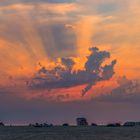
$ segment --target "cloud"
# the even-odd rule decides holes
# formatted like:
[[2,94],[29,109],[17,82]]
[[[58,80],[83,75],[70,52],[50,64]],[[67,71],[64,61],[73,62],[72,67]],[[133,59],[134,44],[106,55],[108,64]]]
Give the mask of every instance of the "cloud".
[[112,61],[110,65],[106,65],[104,66],[102,75],[103,79],[109,79],[114,75],[114,71],[113,68],[117,61],[115,60],[113,61]]
[[91,48],[90,51],[91,51],[91,55],[89,56],[87,61],[85,65],[85,67],[86,71],[91,72],[93,71],[97,73],[100,71],[100,67],[103,62],[105,59],[110,57],[110,53],[105,51],[103,51],[99,52],[99,49],[95,47],[96,48]]
[[[38,62],[46,63],[46,66],[49,62],[48,61],[62,56],[64,57],[71,56],[75,56],[76,54],[75,39],[76,37],[74,32],[66,28],[65,25],[72,19],[67,19],[66,15],[72,10],[72,11],[76,8],[75,5],[66,3],[56,4],[41,3],[35,4],[29,3],[31,4],[19,3],[10,3],[12,4],[0,6],[0,51],[0,64],[4,67],[0,69],[0,73],[10,74],[14,76],[16,75],[20,76],[24,74],[29,75],[33,74],[36,66]],[[24,69],[20,70],[22,66]],[[20,72],[23,70],[25,72]]]
[[75,63],[72,59],[68,58],[62,58],[61,60],[62,64],[66,67],[68,71],[71,71]]
[[110,94],[106,95],[102,95],[93,99],[94,101],[109,102],[129,102],[134,103],[139,102],[140,98],[140,82],[137,80],[129,80],[124,76],[122,77],[120,77],[117,82],[118,82],[118,87],[114,88]]
[[104,51],[100,51],[98,48],[94,47],[92,48],[89,49],[89,50],[91,54],[87,57],[87,63],[86,61],[84,70],[82,70],[74,71],[73,68],[75,63],[73,59],[71,58],[61,58],[61,63],[56,66],[52,69],[47,69],[46,67],[42,67],[38,72],[32,79],[29,83],[29,88],[32,89],[45,89],[49,90],[61,88],[68,88],[81,85],[88,85],[81,91],[82,96],[84,96],[92,87],[94,85],[98,82],[101,81],[108,80],[113,76],[114,72],[114,65],[116,64],[116,60],[114,60],[108,65],[102,66],[102,64],[106,59],[110,58],[110,56],[109,52]]
[[31,4],[35,3],[33,4],[37,3],[35,4],[40,3],[53,3],[51,4],[55,3],[59,3],[57,4],[62,3],[72,3],[76,1],[74,0],[17,0],[19,1],[15,0],[10,1],[8,0],[3,1],[5,2],[1,1],[3,2],[0,1],[0,6],[3,6],[13,4],[19,4],[23,3],[26,4],[31,3]]
[[[116,1],[110,0],[105,1],[103,0],[98,1],[88,0],[78,0],[74,2],[70,1],[56,0],[58,1],[44,0],[6,0],[0,2],[0,39],[0,64],[2,67],[0,70],[1,75],[3,74],[8,74],[21,77],[24,75],[28,77],[35,73],[38,62],[40,62],[44,67],[42,71],[48,69],[49,61],[56,60],[56,58],[61,57],[65,58],[69,57],[71,58],[77,56],[82,57],[88,54],[87,48],[93,43],[97,44],[102,49],[111,51],[112,55],[119,60],[116,71],[115,71],[118,75],[124,73],[129,77],[134,76],[139,77],[139,47],[138,43],[139,37],[139,21],[137,21],[139,16],[139,1],[126,1],[122,4],[121,0]],[[111,68],[116,64],[115,60],[112,64],[107,65],[102,68],[101,77],[104,79],[110,79],[114,73],[114,69]],[[100,62],[93,67],[87,60],[85,68],[85,77],[88,77],[90,69],[97,72],[100,66]],[[96,83],[92,82],[83,90],[83,94]],[[72,85],[81,85],[89,83],[88,81],[75,84],[75,79]],[[83,67],[83,63],[85,60],[81,59],[78,67]],[[56,71],[62,71],[59,66]],[[133,45],[133,51],[129,51]],[[69,81],[69,88],[72,84]],[[102,57],[107,57],[107,53]],[[66,69],[65,65],[62,69]],[[4,78],[1,83],[6,79]],[[129,28],[133,26],[133,29]],[[85,81],[82,78],[81,81]]]
[[[0,0],[0,63],[1,67],[0,72],[0,84],[5,85],[5,87],[0,87],[0,111],[1,117],[11,119],[16,118],[18,121],[21,117],[24,121],[28,114],[31,121],[40,117],[42,121],[42,113],[45,121],[47,115],[51,120],[53,119],[59,121],[62,119],[62,111],[69,120],[79,115],[88,114],[96,119],[101,121],[107,119],[108,121],[112,120],[112,114],[114,114],[113,119],[131,119],[140,118],[139,102],[140,98],[140,90],[138,89],[137,82],[125,78],[121,78],[118,81],[119,86],[113,90],[110,95],[105,95],[91,101],[74,104],[70,107],[65,104],[57,105],[53,102],[50,104],[46,104],[46,100],[50,100],[50,96],[56,96],[59,101],[64,100],[67,98],[72,98],[71,93],[78,97],[77,91],[82,87],[74,87],[77,86],[82,85],[86,86],[82,93],[83,95],[93,86],[98,82],[110,79],[114,74],[114,68],[116,61],[113,61],[109,64],[102,66],[101,62],[110,57],[108,52],[102,52],[103,55],[100,56],[100,51],[96,48],[87,59],[84,69],[76,71],[75,72],[73,67],[78,63],[72,58],[75,56],[82,57],[88,54],[87,49],[92,43],[96,44],[102,49],[109,50],[113,56],[119,60],[116,70],[117,75],[124,74],[131,79],[136,78],[140,78],[140,67],[139,63],[140,45],[139,37],[140,31],[140,23],[139,19],[140,15],[140,0],[124,0],[122,4],[122,0],[77,0],[74,2],[71,0]],[[19,83],[18,77],[22,77],[24,75],[27,77],[31,77],[36,70],[36,65],[39,61],[42,66],[29,83],[28,88],[19,86],[18,84],[13,87],[8,86],[14,82],[6,79],[7,73],[17,78],[15,83]],[[59,57],[63,57],[61,63],[53,68],[47,67],[49,59],[54,60]],[[45,100],[43,104],[42,101],[35,102],[31,99],[35,96]],[[32,97],[29,101],[25,101],[25,98],[19,99],[19,95]],[[96,54],[99,55],[97,64],[92,54]],[[78,64],[83,66],[84,60],[79,57],[80,63]],[[52,90],[56,89],[52,92],[46,92],[46,90]],[[47,97],[40,96],[44,93]],[[68,95],[65,89],[69,90]],[[27,79],[21,84],[25,84]],[[101,91],[105,92],[102,88]],[[91,113],[91,107],[93,111]],[[73,87],[72,89],[68,87]]]
[[[71,3],[76,1],[74,0],[40,0],[44,2],[55,3]],[[38,0],[36,0],[36,1],[37,1]]]

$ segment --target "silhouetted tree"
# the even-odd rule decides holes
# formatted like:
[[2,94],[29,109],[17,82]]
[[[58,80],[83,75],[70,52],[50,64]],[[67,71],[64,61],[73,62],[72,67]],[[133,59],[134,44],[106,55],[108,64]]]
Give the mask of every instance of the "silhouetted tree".
[[5,126],[3,122],[0,122],[0,127],[3,126]]
[[99,126],[95,123],[91,123],[91,126]]
[[67,123],[65,123],[61,126],[69,126],[69,124]]
[[120,127],[122,125],[119,123],[111,123],[106,125],[108,126],[106,127]]

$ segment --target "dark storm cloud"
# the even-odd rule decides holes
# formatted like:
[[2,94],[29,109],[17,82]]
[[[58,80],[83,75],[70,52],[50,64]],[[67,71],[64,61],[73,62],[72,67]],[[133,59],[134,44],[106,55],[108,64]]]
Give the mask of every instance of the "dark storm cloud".
[[119,86],[116,88],[112,90],[111,94],[107,95],[102,95],[98,97],[95,99],[94,100],[94,101],[109,102],[127,102],[136,103],[140,101],[140,85],[139,81],[135,80],[128,80],[125,76],[120,78],[119,77],[118,82]]
[[91,53],[89,57],[87,57],[87,61],[85,64],[85,70],[80,70],[76,72],[75,71],[73,72],[72,70],[75,63],[72,58],[61,58],[61,65],[57,66],[50,70],[44,67],[41,68],[38,72],[35,77],[33,77],[31,81],[28,83],[30,83],[29,86],[31,89],[48,89],[48,90],[60,88],[67,88],[86,84],[87,86],[82,91],[82,96],[84,96],[92,87],[94,85],[98,82],[101,81],[108,80],[113,76],[114,72],[114,65],[116,64],[116,60],[112,61],[111,64],[103,66],[102,67],[102,63],[107,59],[110,58],[110,54],[109,53],[105,51],[100,51],[98,48],[94,47],[96,48],[91,48],[90,51]]

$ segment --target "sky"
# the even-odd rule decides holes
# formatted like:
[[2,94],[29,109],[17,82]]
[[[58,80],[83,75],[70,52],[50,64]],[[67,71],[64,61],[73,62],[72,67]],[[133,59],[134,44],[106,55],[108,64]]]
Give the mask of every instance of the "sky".
[[23,124],[47,121],[51,123],[60,124],[66,122],[74,124],[76,117],[86,117],[89,122],[105,123],[114,122],[122,122],[130,120],[138,120],[140,117],[139,105],[140,95],[140,47],[140,42],[139,38],[140,34],[140,20],[139,22],[140,10],[139,8],[140,2],[139,0],[85,0],[9,0],[0,0],[0,119],[6,123],[19,124]]

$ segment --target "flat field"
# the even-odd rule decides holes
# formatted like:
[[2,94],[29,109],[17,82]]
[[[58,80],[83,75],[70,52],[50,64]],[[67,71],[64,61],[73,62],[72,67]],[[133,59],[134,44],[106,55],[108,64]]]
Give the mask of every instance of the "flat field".
[[111,127],[93,127],[90,126],[86,127],[57,127],[43,128],[25,127],[0,127],[0,140],[140,140],[140,127],[117,127],[119,128]]

